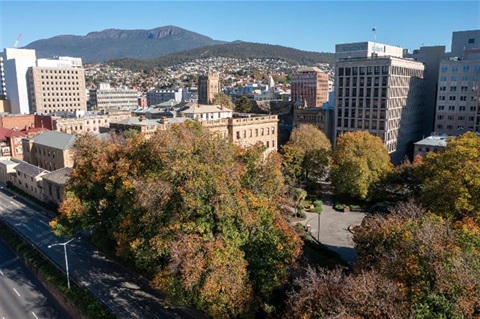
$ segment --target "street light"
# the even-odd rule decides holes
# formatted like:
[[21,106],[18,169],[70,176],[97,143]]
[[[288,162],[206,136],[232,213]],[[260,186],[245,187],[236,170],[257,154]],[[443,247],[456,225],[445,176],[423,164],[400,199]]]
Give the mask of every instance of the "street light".
[[74,240],[74,239],[78,239],[77,238],[73,238],[64,243],[58,243],[50,245],[48,245],[48,248],[52,248],[53,246],[57,246],[61,245],[64,247],[65,261],[66,268],[67,282],[67,286],[69,290],[70,288],[69,269],[68,265],[67,248],[67,244]]

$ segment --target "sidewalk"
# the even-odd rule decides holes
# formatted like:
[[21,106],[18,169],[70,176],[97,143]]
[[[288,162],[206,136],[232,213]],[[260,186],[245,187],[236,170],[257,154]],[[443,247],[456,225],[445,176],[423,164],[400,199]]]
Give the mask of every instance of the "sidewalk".
[[331,193],[329,183],[322,183],[323,195],[322,194],[323,210],[319,218],[317,213],[306,212],[306,219],[294,223],[300,222],[304,225],[311,225],[311,235],[324,245],[324,247],[335,252],[345,261],[349,264],[356,261],[357,257],[352,238],[353,234],[349,232],[348,227],[354,224],[360,224],[365,216],[365,213],[357,212],[350,212],[344,213],[333,210],[333,197]]

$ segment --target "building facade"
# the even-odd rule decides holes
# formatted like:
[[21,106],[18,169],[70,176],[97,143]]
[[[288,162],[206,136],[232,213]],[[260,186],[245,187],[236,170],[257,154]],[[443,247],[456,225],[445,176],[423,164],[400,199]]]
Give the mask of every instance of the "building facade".
[[65,197],[65,187],[68,181],[73,168],[69,167],[65,167],[43,175],[42,177],[43,201],[50,204],[58,205],[64,201]]
[[321,107],[324,103],[328,101],[329,84],[328,83],[328,74],[315,67],[299,68],[291,77],[291,100],[295,101],[299,100],[306,103],[307,107]]
[[24,161],[45,170],[52,171],[65,167],[73,167],[72,149],[75,142],[76,136],[54,131],[48,131],[31,138],[24,138],[22,141],[24,157]]
[[50,63],[39,59],[36,66],[29,68],[29,81],[31,89],[31,103],[33,112],[45,114],[54,114],[58,112],[72,113],[79,112],[86,112],[87,108],[86,102],[85,81],[84,69],[79,67],[65,66],[65,63],[58,60],[52,60],[58,64]]
[[12,176],[12,184],[16,187],[39,200],[43,202],[43,189],[42,176],[50,172],[37,166],[28,163],[23,161],[14,167],[16,174]]
[[96,134],[101,132],[101,128],[109,128],[110,123],[108,115],[93,115],[89,116],[75,118],[54,118],[54,124],[55,130],[61,132],[68,134],[79,135],[87,133],[92,133]]
[[437,134],[458,135],[468,131],[480,131],[480,58],[476,58],[470,59],[470,54],[466,53],[463,59],[452,58],[442,61],[440,65],[440,71],[438,75],[438,86],[435,125],[434,129]]
[[219,75],[214,73],[209,72],[207,76],[199,76],[198,85],[198,103],[203,104],[212,104],[215,96],[220,93],[220,82]]
[[139,103],[138,98],[138,93],[135,89],[117,88],[111,88],[109,83],[100,83],[99,88],[90,91],[90,103],[91,107],[98,110],[121,109],[126,108],[137,107]]
[[425,155],[432,152],[437,153],[443,152],[447,146],[447,142],[448,136],[446,135],[441,135],[439,136],[429,136],[415,143],[414,144],[414,158],[418,156],[425,157]]
[[[345,132],[365,130],[382,139],[391,157],[392,163],[397,164],[404,160],[405,156],[413,156],[413,143],[421,139],[423,130],[424,100],[424,63],[402,58],[403,50],[399,48],[400,56],[384,56],[376,52],[365,52],[364,58],[358,55],[354,58],[341,58],[336,60],[335,72],[336,128],[336,137]],[[378,43],[376,47],[388,47]],[[344,56],[342,50],[340,56]]]
[[152,106],[157,105],[170,100],[173,100],[175,105],[183,101],[183,89],[180,88],[175,90],[171,89],[161,90],[156,90],[148,91],[147,94],[147,104],[148,106]]
[[27,78],[29,68],[35,66],[36,60],[36,54],[35,50],[10,48],[5,48],[3,55],[3,67],[4,81],[2,85],[4,88],[4,95],[6,95],[10,105],[11,112],[15,114],[30,114],[32,110],[30,106],[30,84]]

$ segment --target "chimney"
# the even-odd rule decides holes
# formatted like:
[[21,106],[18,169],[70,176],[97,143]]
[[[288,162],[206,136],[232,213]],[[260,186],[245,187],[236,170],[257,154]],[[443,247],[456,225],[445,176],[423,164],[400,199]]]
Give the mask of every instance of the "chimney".
[[164,124],[168,124],[168,118],[166,116],[162,116],[161,119],[161,123]]
[[139,119],[140,122],[146,119],[145,116],[146,115],[141,115],[140,114]]

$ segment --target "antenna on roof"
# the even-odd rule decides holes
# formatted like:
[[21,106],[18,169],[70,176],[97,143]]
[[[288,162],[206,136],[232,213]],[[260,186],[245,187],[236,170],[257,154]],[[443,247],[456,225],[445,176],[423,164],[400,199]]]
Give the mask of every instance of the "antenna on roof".
[[22,33],[18,33],[20,34],[18,35],[16,40],[13,46],[15,48],[17,48],[19,41],[22,36]]

